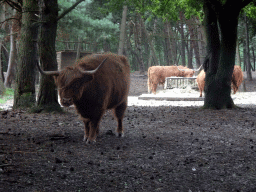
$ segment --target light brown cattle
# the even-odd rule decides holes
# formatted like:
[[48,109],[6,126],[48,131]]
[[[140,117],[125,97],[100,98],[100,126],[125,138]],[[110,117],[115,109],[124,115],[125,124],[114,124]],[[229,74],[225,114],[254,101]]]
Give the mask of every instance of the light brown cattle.
[[[241,84],[243,80],[243,73],[240,66],[235,65],[234,68],[232,76],[232,81],[231,79],[232,84],[231,84],[233,91],[234,95],[238,90],[238,89]],[[204,70],[202,70],[197,77],[197,79],[196,79],[200,93],[200,97],[202,97],[202,92],[204,91],[205,81],[205,74]]]

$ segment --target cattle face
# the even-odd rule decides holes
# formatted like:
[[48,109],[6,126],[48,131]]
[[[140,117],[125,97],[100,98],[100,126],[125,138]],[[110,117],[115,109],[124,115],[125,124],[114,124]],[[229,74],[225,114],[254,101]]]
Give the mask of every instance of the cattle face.
[[180,71],[183,71],[183,77],[193,77],[195,73],[196,70],[191,69],[183,66],[177,66]]
[[60,97],[60,101],[63,106],[67,107],[73,104],[73,99],[78,100],[81,98],[84,88],[88,82],[89,82],[94,78],[94,74],[88,74],[86,75],[81,72],[78,68],[75,68],[67,67],[66,70],[60,71],[59,75],[54,77],[56,85],[58,88],[59,95]]
[[[233,90],[234,95],[237,91],[243,80],[243,73],[240,66],[235,65],[234,68],[231,81],[231,85],[233,89]],[[196,79],[200,93],[200,97],[202,97],[202,92],[204,91],[205,81],[205,74],[204,70],[202,70],[197,77],[197,79]]]
[[107,109],[113,109],[115,117],[117,118],[118,124],[117,130],[118,136],[122,136],[123,132],[123,127],[122,122],[127,105],[127,100],[130,82],[130,68],[126,57],[110,53],[105,54],[97,54],[86,56],[79,61],[72,67],[68,67],[61,71],[49,72],[42,71],[39,66],[39,72],[45,75],[53,75],[55,79],[56,87],[57,85],[61,103],[63,106],[67,107],[73,104],[84,122],[85,128],[84,140],[88,143],[96,140],[96,136],[99,131],[99,123],[103,115]]

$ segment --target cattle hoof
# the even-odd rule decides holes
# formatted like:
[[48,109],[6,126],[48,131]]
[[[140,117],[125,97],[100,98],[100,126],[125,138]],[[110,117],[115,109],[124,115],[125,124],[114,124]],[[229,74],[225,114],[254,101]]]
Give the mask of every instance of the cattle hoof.
[[86,142],[88,141],[88,138],[85,136],[84,135],[83,141]]
[[89,138],[86,142],[86,144],[92,144],[96,143],[96,140],[90,141]]
[[122,133],[117,133],[117,137],[124,137],[124,134]]

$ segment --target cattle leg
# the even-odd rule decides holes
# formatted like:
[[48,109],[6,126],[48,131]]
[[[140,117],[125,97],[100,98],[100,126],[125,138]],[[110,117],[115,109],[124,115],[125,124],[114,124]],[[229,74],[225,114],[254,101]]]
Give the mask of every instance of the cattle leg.
[[123,135],[123,123],[122,123],[125,111],[127,107],[127,101],[126,101],[122,103],[114,109],[114,113],[117,119],[118,123],[117,131],[117,135],[118,137],[122,137]]
[[88,144],[93,141],[96,142],[96,138],[99,132],[99,126],[100,118],[95,118],[97,119],[94,119],[90,121],[89,132],[89,136],[86,143]]
[[151,91],[152,84],[149,79],[148,80],[148,84],[147,82],[148,86],[148,92],[150,95]]
[[157,84],[152,84],[152,93],[156,94]]
[[84,137],[83,141],[87,141],[89,136],[90,126],[90,121],[88,120],[83,120],[85,128],[84,126]]

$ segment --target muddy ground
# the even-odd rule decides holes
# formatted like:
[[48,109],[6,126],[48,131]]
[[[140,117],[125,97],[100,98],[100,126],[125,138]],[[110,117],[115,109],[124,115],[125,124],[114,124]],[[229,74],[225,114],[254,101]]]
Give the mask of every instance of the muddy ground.
[[[129,106],[124,119],[125,135],[122,139],[115,136],[115,129],[117,125],[111,111],[107,112],[102,119],[100,127],[100,133],[95,144],[87,145],[83,141],[83,125],[73,108],[66,108],[64,114],[30,114],[25,111],[0,111],[0,191],[101,191],[105,192],[122,191],[187,191],[252,191],[256,191],[256,106],[253,106],[230,110],[202,110],[200,106],[186,107],[175,107],[171,106],[149,107]],[[142,77],[132,77],[132,81],[130,95],[137,96],[147,91],[146,79]],[[256,92],[256,83],[255,78],[253,82],[246,82],[247,90]]]

